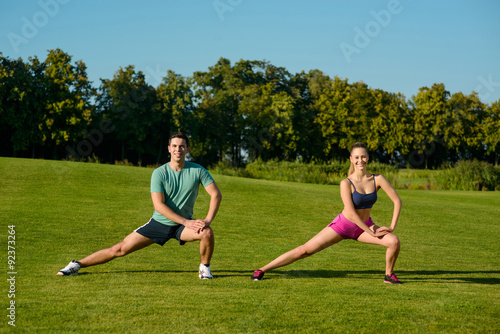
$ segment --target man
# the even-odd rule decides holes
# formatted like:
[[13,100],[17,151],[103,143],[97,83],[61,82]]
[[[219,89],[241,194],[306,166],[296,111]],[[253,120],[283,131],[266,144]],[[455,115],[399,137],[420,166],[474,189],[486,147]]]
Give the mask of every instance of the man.
[[[62,276],[76,275],[81,268],[105,263],[118,257],[124,256],[157,242],[162,246],[171,238],[176,238],[182,246],[185,242],[199,241],[201,263],[199,269],[199,279],[211,279],[210,261],[214,250],[214,235],[210,225],[216,216],[222,197],[220,191],[208,171],[200,165],[184,161],[189,149],[189,140],[184,133],[179,132],[172,135],[169,140],[168,150],[171,156],[170,162],[154,170],[151,179],[151,195],[155,210],[149,222],[135,230],[119,243],[111,247],[96,252],[78,261],[73,260],[56,274]],[[192,214],[200,183],[201,183],[211,198],[208,212],[205,219],[193,219]]]

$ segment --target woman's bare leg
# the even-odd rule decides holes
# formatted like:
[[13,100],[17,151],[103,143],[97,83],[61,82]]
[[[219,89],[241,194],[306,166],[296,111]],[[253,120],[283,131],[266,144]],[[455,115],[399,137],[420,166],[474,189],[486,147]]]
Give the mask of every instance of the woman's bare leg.
[[326,227],[306,243],[288,252],[283,254],[260,269],[265,272],[281,267],[288,265],[300,259],[302,259],[318,252],[344,239],[339,235],[332,229],[330,227]]
[[380,238],[372,236],[365,232],[359,236],[358,241],[366,243],[373,244],[381,245],[387,247],[386,256],[386,267],[385,271],[386,275],[390,275],[393,273],[396,261],[399,254],[400,248],[400,242],[397,236],[391,233],[387,234]]

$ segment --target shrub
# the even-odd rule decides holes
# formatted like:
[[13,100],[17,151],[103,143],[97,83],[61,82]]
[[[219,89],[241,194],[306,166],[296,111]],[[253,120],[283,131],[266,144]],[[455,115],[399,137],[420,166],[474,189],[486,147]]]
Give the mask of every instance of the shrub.
[[[332,161],[328,163],[319,163],[313,162],[309,163],[297,162],[292,162],[273,160],[265,162],[261,160],[256,160],[246,166],[245,170],[250,177],[272,180],[297,182],[323,184],[339,184],[347,175],[350,163],[347,161],[343,162],[337,161]],[[379,163],[370,163],[369,168],[370,172],[384,174],[392,184],[397,177],[398,169],[395,167]]]
[[[383,174],[396,189],[415,189],[430,190],[434,189],[453,190],[500,190],[500,168],[487,163],[475,161],[461,161],[455,166],[436,171],[424,170],[404,170],[401,174],[395,166],[370,161],[368,169],[371,173]],[[252,178],[305,183],[326,184],[333,184],[338,185],[347,175],[349,167],[349,161],[342,162],[334,161],[327,163],[321,163],[313,162],[309,163],[272,160],[265,162],[259,159],[242,168],[234,168],[228,163],[220,162],[210,169],[216,174]]]
[[250,176],[245,170],[244,168],[240,168],[234,167],[228,162],[220,161],[215,165],[210,168],[210,171],[216,174],[222,175],[233,176],[245,177],[249,178]]
[[474,160],[472,161],[461,161],[455,166],[451,168],[447,168],[440,171],[435,175],[435,182],[439,188],[449,190],[500,190],[500,167]]
[[265,162],[259,159],[246,166],[245,170],[250,177],[263,179],[295,182],[325,184],[339,184],[341,179],[346,175],[348,165],[335,161],[330,163],[322,164],[313,162],[309,163],[295,162],[272,160]]

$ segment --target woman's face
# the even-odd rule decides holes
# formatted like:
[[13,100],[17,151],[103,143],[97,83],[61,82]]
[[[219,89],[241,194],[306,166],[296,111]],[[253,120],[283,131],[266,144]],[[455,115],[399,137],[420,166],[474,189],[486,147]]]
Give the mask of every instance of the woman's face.
[[363,148],[354,148],[351,153],[350,159],[351,163],[353,163],[356,169],[361,169],[361,170],[366,168],[366,165],[369,159],[368,152]]

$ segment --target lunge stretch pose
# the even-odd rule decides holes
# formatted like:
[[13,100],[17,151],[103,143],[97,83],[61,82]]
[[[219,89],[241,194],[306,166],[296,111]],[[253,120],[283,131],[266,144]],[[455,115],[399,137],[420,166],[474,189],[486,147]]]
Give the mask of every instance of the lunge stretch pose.
[[[369,157],[366,146],[361,143],[355,143],[352,148],[350,154],[351,165],[348,178],[344,179],[339,186],[344,207],[343,211],[326,227],[306,243],[282,255],[254,272],[252,280],[263,280],[264,273],[277,268],[285,266],[316,253],[345,239],[353,239],[361,242],[380,245],[387,248],[386,254],[385,283],[396,284],[401,284],[393,271],[400,249],[400,241],[393,233],[397,224],[402,204],[398,194],[383,175],[369,173],[366,168]],[[390,227],[383,226],[379,227],[374,224],[370,216],[371,209],[377,200],[377,192],[380,188],[384,190],[394,204],[393,216]]]
[[[56,274],[62,276],[76,275],[81,268],[102,264],[119,257],[124,256],[155,243],[163,246],[169,239],[176,238],[182,246],[187,242],[200,241],[199,247],[201,260],[199,268],[199,279],[211,279],[210,261],[214,250],[214,235],[210,225],[216,216],[222,197],[218,188],[208,171],[200,165],[184,161],[189,149],[189,140],[185,134],[179,132],[172,135],[169,140],[168,150],[171,156],[170,162],[154,170],[151,179],[151,195],[155,210],[149,222],[135,230],[116,245],[96,252],[78,261],[73,260]],[[208,212],[205,219],[193,219],[192,214],[200,183],[204,187],[211,199]]]

